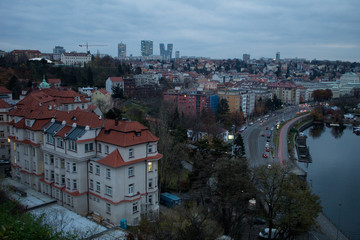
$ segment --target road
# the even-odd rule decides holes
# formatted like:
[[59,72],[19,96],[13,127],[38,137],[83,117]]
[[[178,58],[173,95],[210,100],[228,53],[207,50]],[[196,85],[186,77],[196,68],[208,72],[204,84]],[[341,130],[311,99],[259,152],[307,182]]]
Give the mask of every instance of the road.
[[[277,153],[266,153],[270,155],[267,159],[262,156],[265,152],[265,146],[268,134],[270,129],[276,125],[276,120],[282,120],[286,121],[296,116],[297,109],[293,107],[289,107],[276,112],[273,117],[272,116],[262,122],[255,122],[253,126],[248,126],[246,130],[241,133],[243,138],[246,152],[246,156],[249,162],[249,167],[254,167],[265,164],[272,163],[278,163],[279,159]],[[271,149],[273,146],[272,137],[269,143]],[[269,130],[264,129],[268,126]],[[265,137],[260,135],[265,134]]]

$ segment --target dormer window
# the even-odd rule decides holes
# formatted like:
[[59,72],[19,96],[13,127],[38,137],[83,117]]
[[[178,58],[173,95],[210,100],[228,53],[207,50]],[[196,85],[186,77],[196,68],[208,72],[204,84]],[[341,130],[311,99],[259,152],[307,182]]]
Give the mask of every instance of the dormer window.
[[81,101],[79,96],[76,96],[75,98],[75,102],[80,102]]
[[135,132],[135,134],[137,137],[141,136],[141,132]]

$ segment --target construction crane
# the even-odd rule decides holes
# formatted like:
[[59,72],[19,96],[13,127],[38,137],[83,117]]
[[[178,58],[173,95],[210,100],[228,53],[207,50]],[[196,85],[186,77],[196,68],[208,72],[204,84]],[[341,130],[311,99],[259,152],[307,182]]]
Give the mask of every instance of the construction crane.
[[90,45],[87,43],[85,44],[81,44],[78,46],[82,47],[86,47],[86,52],[88,52],[88,47],[91,46],[108,46],[106,45]]

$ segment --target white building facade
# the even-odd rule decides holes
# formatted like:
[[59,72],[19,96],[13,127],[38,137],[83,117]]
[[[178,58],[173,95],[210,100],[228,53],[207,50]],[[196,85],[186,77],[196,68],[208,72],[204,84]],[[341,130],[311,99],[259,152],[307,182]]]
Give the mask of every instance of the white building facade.
[[67,112],[43,107],[38,110],[30,111],[25,114],[14,110],[11,116],[9,139],[11,148],[10,155],[13,177],[25,185],[49,196],[56,200],[59,204],[81,215],[91,214],[101,221],[117,226],[122,219],[126,219],[128,225],[137,225],[142,217],[152,218],[159,213],[158,170],[158,162],[162,156],[157,150],[158,138],[151,134],[149,130],[138,122],[121,122],[103,119],[95,114],[76,110]]

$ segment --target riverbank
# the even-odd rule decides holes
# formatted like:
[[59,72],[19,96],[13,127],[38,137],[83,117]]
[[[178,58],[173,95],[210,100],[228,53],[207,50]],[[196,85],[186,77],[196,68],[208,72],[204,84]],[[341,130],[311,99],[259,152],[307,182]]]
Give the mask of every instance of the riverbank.
[[[308,233],[311,234],[315,236],[315,238],[319,238],[325,237],[332,240],[339,239],[349,239],[342,231],[342,230],[337,227],[324,213],[322,213],[317,217],[317,222],[319,227],[314,231],[316,232],[312,232]],[[313,121],[305,120],[297,124],[296,129],[300,132],[305,131],[303,130],[307,129],[313,125]],[[294,151],[294,157],[292,163],[307,173],[307,171],[301,167],[300,168],[299,164],[294,160],[299,159],[298,152],[299,151]],[[293,137],[294,139],[294,149],[296,148],[295,143],[295,139],[299,133],[295,133]],[[310,182],[310,185],[312,185],[312,182]],[[296,125],[294,123],[292,126]]]

